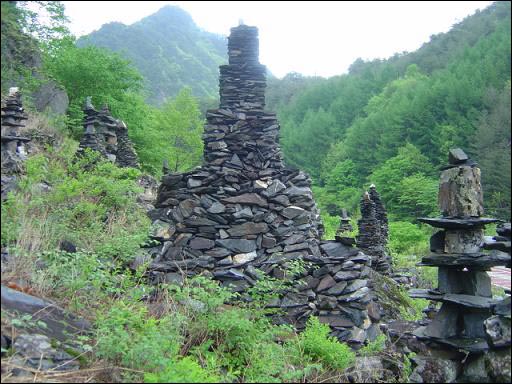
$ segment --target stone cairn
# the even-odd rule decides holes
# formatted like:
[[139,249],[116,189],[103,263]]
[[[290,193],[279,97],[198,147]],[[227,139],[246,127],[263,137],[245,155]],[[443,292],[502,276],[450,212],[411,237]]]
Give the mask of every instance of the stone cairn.
[[391,270],[391,259],[386,250],[388,235],[388,225],[387,214],[374,185],[372,185],[369,192],[364,193],[360,202],[361,219],[358,221],[359,233],[356,237],[357,246],[372,258],[371,268],[381,273],[388,275]]
[[106,104],[99,112],[92,106],[91,97],[87,97],[83,112],[85,113],[84,126],[85,131],[80,143],[77,155],[79,156],[83,154],[85,148],[89,148],[100,153],[102,156],[107,158],[121,167],[128,167],[139,168],[137,155],[129,138],[126,124],[123,121],[113,118]]
[[[430,344],[468,352],[472,356],[478,355],[486,351],[507,346],[510,355],[510,296],[504,300],[494,300],[492,296],[490,276],[485,272],[494,266],[503,265],[510,266],[510,225],[499,233],[509,236],[499,238],[491,244],[485,245],[483,231],[485,225],[499,220],[483,217],[483,198],[480,179],[480,171],[475,162],[471,161],[461,149],[451,149],[448,164],[441,173],[439,192],[439,204],[443,218],[420,218],[419,220],[442,230],[432,236],[430,242],[432,254],[423,258],[420,265],[438,267],[438,288],[433,290],[411,290],[410,295],[414,298],[424,298],[443,303],[434,320],[428,326],[418,328],[414,333],[420,340],[425,340]],[[504,326],[500,332],[494,332],[491,328],[497,324]],[[493,248],[490,253],[483,253],[482,247]]]
[[264,112],[265,67],[258,62],[258,28],[241,25],[231,29],[228,45],[229,64],[220,67],[220,108],[207,111],[207,121],[203,136],[205,150],[203,165],[187,173],[169,173],[163,176],[154,210],[148,213],[153,221],[152,237],[161,243],[150,250],[153,260],[150,266],[150,277],[153,282],[181,282],[184,276],[193,276],[201,273],[209,275],[235,291],[242,292],[255,284],[260,275],[280,278],[284,276],[287,263],[296,260],[308,260],[310,267],[297,281],[297,290],[286,295],[272,305],[285,309],[285,321],[294,322],[300,329],[310,314],[319,315],[343,338],[362,343],[371,332],[367,307],[371,302],[366,277],[369,258],[356,249],[337,242],[320,242],[319,229],[321,224],[318,211],[310,189],[311,179],[303,172],[285,167],[279,145],[279,124],[274,113]]
[[21,96],[17,88],[10,88],[8,98],[2,103],[1,112],[1,191],[2,200],[6,198],[8,192],[14,188],[16,175],[22,172],[22,167],[21,163],[25,158],[27,153],[25,145],[31,138],[20,136],[20,128],[24,126],[23,120],[28,119],[22,106],[21,100]]
[[350,222],[351,220],[345,208],[344,207],[341,211],[340,224],[336,232],[335,237],[336,241],[341,242],[346,245],[355,245],[355,239],[347,236],[353,229],[353,228]]

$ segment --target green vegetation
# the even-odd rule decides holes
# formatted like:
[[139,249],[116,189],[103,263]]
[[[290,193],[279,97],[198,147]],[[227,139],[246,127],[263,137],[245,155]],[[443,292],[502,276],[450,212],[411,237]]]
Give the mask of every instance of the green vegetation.
[[[64,136],[55,146],[49,146],[26,160],[26,174],[21,176],[20,189],[2,204],[2,245],[7,247],[14,260],[2,277],[8,280],[22,277],[31,290],[44,297],[52,298],[71,311],[87,318],[94,324],[94,336],[79,341],[86,352],[79,357],[84,368],[100,363],[120,367],[120,377],[112,376],[112,381],[149,382],[284,382],[302,380],[315,382],[325,375],[340,375],[354,362],[354,354],[349,348],[329,336],[329,327],[312,318],[302,334],[298,335],[288,326],[276,326],[271,323],[266,306],[276,295],[290,288],[291,278],[305,269],[304,263],[290,261],[286,274],[290,279],[280,280],[262,277],[243,300],[211,279],[201,276],[184,281],[183,285],[149,285],[145,276],[147,265],[141,265],[136,271],[128,267],[133,257],[141,252],[140,245],[147,240],[149,221],[136,202],[137,194],[141,192],[135,180],[141,173],[134,169],[123,169],[99,158],[95,152],[89,152],[79,159],[73,157],[77,142]],[[79,251],[72,253],[57,250],[62,240],[74,243]],[[32,325],[28,317],[13,318],[10,325],[21,328]],[[154,299],[150,303],[145,302],[148,295]]]
[[148,91],[148,101],[153,104],[160,105],[168,98],[175,97],[184,86],[190,87],[194,96],[206,99],[216,99],[218,94],[218,66],[227,62],[226,38],[200,30],[194,23],[190,15],[178,7],[172,6],[165,6],[156,13],[128,26],[118,23],[110,23],[103,26],[99,30],[79,39],[77,43],[79,47],[91,46],[102,47],[121,54],[124,58],[129,59],[144,77]]
[[[291,280],[305,269],[305,263],[289,262],[283,280],[263,276],[243,295],[235,294],[204,275],[184,280],[182,284],[149,285],[146,262],[135,269],[130,264],[136,256],[143,256],[150,222],[136,198],[142,191],[136,181],[145,171],[159,177],[163,160],[168,160],[172,172],[188,171],[202,162],[201,111],[210,101],[197,101],[192,95],[211,97],[217,82],[217,67],[224,57],[224,41],[198,30],[187,15],[170,7],[130,27],[112,23],[90,37],[90,42],[77,45],[65,28],[65,17],[60,2],[35,2],[51,15],[51,24],[42,24],[23,2],[2,2],[2,86],[21,84],[23,92],[44,79],[32,73],[37,60],[39,71],[64,87],[71,101],[67,116],[54,120],[30,113],[36,124],[27,131],[35,133],[34,150],[24,163],[25,173],[19,177],[18,189],[1,204],[1,245],[9,250],[8,270],[2,272],[2,281],[21,281],[39,296],[52,299],[69,310],[92,321],[94,334],[75,340],[86,351],[79,357],[83,368],[109,367],[103,381],[130,382],[310,382],[343,381],[345,372],[356,360],[355,352],[329,335],[331,330],[316,317],[309,317],[305,330],[299,335],[289,326],[276,326],[269,320],[269,302],[292,287]],[[356,229],[357,207],[363,188],[375,183],[389,212],[390,248],[395,268],[416,270],[423,286],[435,283],[435,269],[415,267],[421,256],[428,251],[432,230],[415,222],[418,216],[436,215],[438,167],[446,162],[447,148],[460,145],[481,164],[489,214],[510,217],[510,3],[499,2],[456,25],[449,33],[435,36],[417,52],[369,62],[355,61],[349,74],[328,79],[308,78],[295,74],[269,81],[268,106],[278,108],[283,127],[282,141],[288,163],[309,171],[315,179],[314,194],[322,209],[326,238],[335,238],[340,207],[348,208]],[[97,107],[108,104],[114,116],[126,121],[144,170],[120,168],[89,151],[78,160],[74,156],[82,130],[82,104],[89,95]],[[377,275],[373,278],[381,304],[402,319],[419,320],[428,301],[410,299],[403,288],[388,278]],[[25,316],[10,318],[12,327],[44,330],[46,324]],[[360,350],[362,357],[380,353],[387,346],[383,335]],[[128,49],[134,64],[120,55],[98,47],[108,40],[113,50]],[[401,368],[404,381],[411,374],[411,362],[406,356]],[[67,242],[77,246],[77,252],[61,251]],[[148,99],[162,104],[159,108],[145,104]],[[160,39],[170,35],[177,36],[175,42]]]
[[353,214],[357,208],[357,198],[368,184],[375,183],[392,218],[396,220],[410,221],[419,216],[436,213],[435,195],[438,173],[437,168],[447,162],[448,148],[461,147],[479,163],[482,169],[486,209],[504,219],[510,218],[510,53],[510,2],[496,2],[485,10],[467,18],[446,33],[432,36],[430,41],[415,52],[396,55],[386,60],[363,61],[359,59],[352,65],[347,75],[337,76],[324,81],[282,81],[278,95],[288,95],[288,88],[296,92],[283,103],[275,103],[282,126],[282,144],[287,162],[308,171],[322,191],[320,202],[324,211],[330,203],[346,208]]

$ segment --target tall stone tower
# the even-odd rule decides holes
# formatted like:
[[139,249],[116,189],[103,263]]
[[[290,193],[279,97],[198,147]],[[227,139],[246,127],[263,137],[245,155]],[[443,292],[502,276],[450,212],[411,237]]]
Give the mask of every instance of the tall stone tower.
[[185,271],[189,276],[207,270],[213,273],[215,278],[240,290],[247,288],[255,281],[250,271],[255,266],[271,274],[278,260],[291,260],[311,255],[319,256],[318,211],[312,196],[310,178],[302,172],[285,167],[279,145],[279,125],[275,114],[264,112],[266,79],[266,69],[258,60],[258,29],[242,25],[231,29],[228,45],[229,64],[220,67],[220,107],[207,112],[207,123],[204,130],[204,164],[191,172],[164,175],[154,210],[150,215],[154,222],[153,237],[162,242],[154,254],[155,259],[151,267],[156,281],[172,280]]
[[153,261],[150,267],[150,278],[156,282],[180,282],[184,276],[192,276],[200,273],[210,275],[235,291],[242,292],[264,275],[280,278],[285,277],[288,262],[304,259],[311,266],[297,278],[296,287],[271,303],[284,310],[285,316],[273,320],[291,323],[301,330],[310,315],[318,316],[319,320],[331,327],[331,334],[341,340],[360,345],[367,339],[374,339],[378,333],[377,315],[370,320],[369,313],[375,313],[368,283],[370,258],[355,248],[337,241],[320,241],[319,216],[310,187],[311,181],[307,175],[284,165],[279,144],[279,124],[275,115],[264,111],[265,67],[258,62],[258,36],[256,28],[242,25],[232,29],[229,39],[229,64],[220,67],[220,105],[218,109],[207,111],[207,123],[204,130],[204,164],[188,173],[173,174],[169,173],[163,176],[154,210],[149,213],[153,221],[152,237],[160,242],[152,251]]

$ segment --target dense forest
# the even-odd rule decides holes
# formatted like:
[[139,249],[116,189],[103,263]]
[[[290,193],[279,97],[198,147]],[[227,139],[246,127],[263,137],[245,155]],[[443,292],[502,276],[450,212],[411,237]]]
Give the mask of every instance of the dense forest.
[[[329,327],[312,315],[300,335],[288,325],[275,325],[267,316],[276,312],[270,305],[306,269],[303,263],[288,263],[281,279],[269,276],[259,279],[243,299],[205,274],[187,280],[181,286],[168,281],[158,287],[147,280],[150,261],[143,250],[151,248],[157,237],[143,202],[141,180],[161,180],[163,164],[168,172],[188,172],[202,163],[204,111],[217,105],[218,65],[226,62],[226,39],[200,30],[185,11],[169,6],[130,26],[111,22],[83,39],[72,36],[62,2],[6,2],[1,3],[1,51],[2,101],[12,86],[20,87],[28,117],[23,133],[33,140],[15,189],[2,197],[2,284],[50,300],[91,323],[90,332],[66,344],[51,345],[73,355],[82,370],[40,378],[44,380],[120,382],[305,382],[409,381],[415,353],[399,352],[382,333],[356,351],[331,336]],[[437,284],[434,270],[417,266],[420,256],[428,252],[431,230],[416,221],[421,216],[438,216],[439,169],[447,163],[448,148],[460,147],[481,166],[486,215],[511,220],[511,4],[500,1],[454,25],[450,31],[435,35],[417,51],[371,61],[355,60],[347,73],[326,79],[291,73],[282,78],[267,77],[266,109],[276,111],[281,125],[280,141],[286,164],[309,172],[325,228],[324,238],[333,240],[342,208],[347,209],[355,227],[361,195],[374,183],[389,214],[389,253],[396,271],[409,271],[423,288]],[[125,122],[139,158],[141,169],[121,168],[91,151],[79,159],[74,155],[84,132],[84,102],[89,95],[97,108],[107,104],[113,116]],[[427,300],[409,298],[402,288],[385,280],[384,286],[397,300],[390,305],[401,320],[416,321],[423,319]],[[18,334],[18,330],[45,331],[46,324],[2,311],[2,334]],[[58,113],[40,106],[41,88],[65,95],[65,112]],[[19,368],[2,335],[2,362]]]
[[118,52],[131,61],[143,76],[148,95],[147,101],[154,104],[161,104],[167,97],[175,97],[183,86],[191,87],[194,96],[202,98],[215,98],[218,92],[218,66],[227,62],[226,38],[200,30],[193,21],[190,15],[177,6],[165,6],[156,13],[128,26],[120,23],[110,23],[103,26],[98,30],[86,36],[80,38],[77,42],[77,47],[84,47],[90,45],[107,48],[113,51]]
[[[338,208],[344,207],[354,212],[363,187],[373,183],[381,190],[386,206],[396,219],[405,220],[436,213],[435,193],[438,167],[445,164],[447,148],[463,147],[482,167],[485,198],[489,214],[508,219],[510,215],[510,45],[510,2],[499,2],[467,18],[446,33],[432,36],[418,51],[396,55],[388,59],[365,62],[359,59],[352,64],[348,74],[322,81],[294,76],[287,77],[270,87],[271,107],[277,107],[282,126],[282,145],[288,163],[307,170],[318,183],[317,195],[323,206],[334,205]],[[275,97],[273,92],[279,92],[280,97]]]

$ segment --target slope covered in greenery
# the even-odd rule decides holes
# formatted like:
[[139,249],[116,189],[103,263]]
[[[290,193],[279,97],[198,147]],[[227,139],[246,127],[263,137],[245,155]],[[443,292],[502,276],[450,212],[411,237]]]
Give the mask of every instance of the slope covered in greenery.
[[129,59],[140,72],[144,78],[148,92],[148,101],[154,104],[160,104],[168,97],[175,97],[183,86],[191,87],[194,96],[204,98],[213,98],[217,96],[218,88],[218,66],[227,62],[227,42],[224,37],[203,31],[197,27],[188,13],[175,6],[165,6],[156,13],[128,26],[117,22],[104,25],[99,30],[81,38],[76,42],[80,48],[89,45],[107,48],[121,54],[124,58]]
[[[461,147],[481,164],[484,181],[485,199],[490,212],[505,218],[510,217],[510,45],[510,2],[497,2],[486,9],[467,18],[447,32],[431,37],[431,41],[412,53],[397,54],[389,59],[364,62],[358,58],[351,67],[349,73],[304,87],[285,104],[276,104],[282,125],[282,142],[287,162],[310,172],[318,184],[317,196],[325,208],[329,203],[354,211],[363,186],[379,181],[378,189],[384,191],[384,201],[396,219],[412,219],[418,214],[436,213],[435,202],[432,185],[436,184],[437,174],[435,168],[447,162],[447,150],[452,147]],[[291,82],[283,82],[279,90],[283,95]],[[415,165],[404,168],[397,164],[412,164],[413,159]]]

